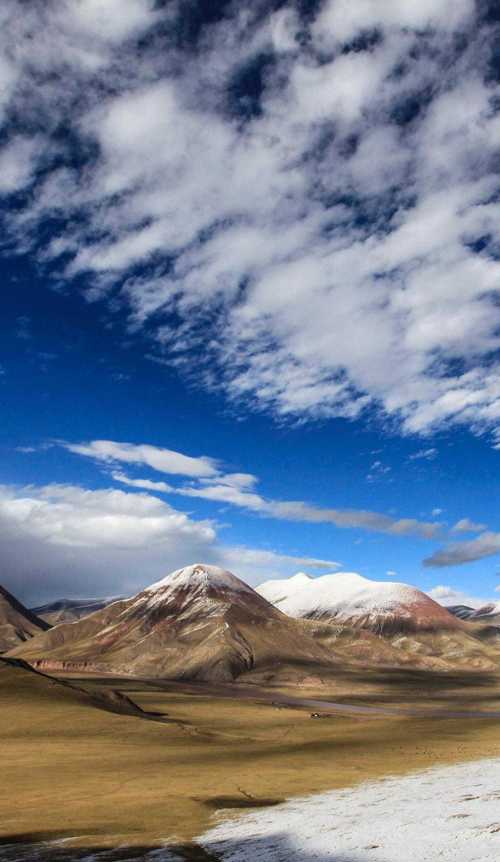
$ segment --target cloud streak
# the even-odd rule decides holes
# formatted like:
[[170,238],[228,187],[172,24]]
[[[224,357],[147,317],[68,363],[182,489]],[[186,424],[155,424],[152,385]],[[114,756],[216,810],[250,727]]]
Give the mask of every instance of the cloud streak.
[[198,478],[198,483],[178,485],[141,477],[134,478],[116,469],[110,472],[115,481],[133,488],[206,500],[221,504],[229,504],[268,517],[295,522],[314,523],[329,523],[339,528],[360,529],[400,536],[415,535],[422,538],[433,538],[440,532],[441,524],[434,522],[421,521],[413,518],[394,518],[384,514],[360,509],[322,508],[300,501],[283,501],[267,499],[254,490],[258,478],[248,473],[223,473],[217,461],[207,456],[192,458],[175,451],[143,444],[118,443],[113,441],[91,441],[83,444],[59,442],[62,447],[73,453],[112,465],[121,462],[149,466],[156,471]]
[[111,475],[114,481],[133,488],[206,500],[216,503],[225,503],[280,520],[317,524],[332,524],[343,529],[359,529],[399,536],[417,536],[428,539],[438,535],[442,525],[431,521],[420,521],[415,518],[393,518],[378,512],[356,509],[321,508],[299,500],[268,500],[254,490],[258,478],[250,473],[223,473],[217,461],[207,456],[193,458],[174,451],[144,444],[118,443],[111,440],[94,440],[87,443],[59,443],[62,447],[75,454],[110,464],[121,462],[132,464],[147,465],[158,472],[196,476],[199,482],[180,486],[145,478],[131,477],[119,470],[112,470]]
[[216,461],[205,456],[193,457],[171,450],[146,444],[123,443],[107,440],[96,440],[86,443],[75,444],[59,440],[57,444],[70,452],[107,463],[121,462],[131,464],[146,465],[159,472],[175,475],[203,478],[218,475]]
[[466,542],[456,543],[452,543],[438,550],[422,562],[425,567],[443,567],[460,565],[473,562],[500,553],[500,533],[488,531],[483,533],[476,538]]
[[466,517],[467,518],[463,518],[456,522],[451,531],[454,533],[459,533],[480,532],[486,530],[486,525],[478,522],[475,522],[470,519]]

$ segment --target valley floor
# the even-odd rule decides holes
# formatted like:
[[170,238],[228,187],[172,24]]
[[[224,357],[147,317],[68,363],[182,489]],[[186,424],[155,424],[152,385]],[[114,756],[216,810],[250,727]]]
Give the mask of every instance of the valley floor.
[[[328,800],[338,799],[343,818],[349,798],[360,813],[360,821],[339,820],[338,831],[324,834],[347,837],[371,822],[364,782],[489,758],[484,780],[499,774],[500,728],[500,680],[495,676],[458,676],[395,672],[347,673],[330,688],[301,690],[259,689],[250,686],[214,687],[119,679],[73,679],[68,687],[51,678],[0,662],[0,738],[1,742],[0,821],[0,860],[11,862],[64,862],[77,859],[90,861],[187,859],[198,862],[216,859],[306,859],[316,850],[310,844],[295,857],[270,824],[290,822],[290,835],[294,836],[293,816],[309,823],[312,802],[285,802],[314,794],[325,819],[322,829],[330,828],[333,815]],[[249,839],[262,826],[263,855],[236,856],[232,833],[209,832],[221,816],[243,815]],[[375,786],[383,817],[399,817],[402,827],[425,816],[403,806],[417,786],[433,806],[425,777],[423,785],[410,784],[396,805],[390,781]],[[459,791],[449,792],[451,827],[461,830],[475,824],[474,807],[458,806]],[[318,861],[365,862],[361,852],[339,848],[337,856],[318,850]],[[390,862],[389,846],[366,833],[366,844],[385,845],[386,857],[367,850],[366,862]],[[495,823],[487,802],[481,806],[486,827]],[[475,856],[454,856],[457,862],[490,860],[479,853]],[[211,852],[214,839],[218,848],[226,833],[229,843],[222,851]],[[397,862],[428,859],[406,853]],[[270,840],[285,856],[269,855]],[[499,832],[482,836],[485,842],[498,841]],[[468,786],[462,795],[487,793]],[[166,855],[165,845],[184,847]],[[310,840],[297,832],[292,841]],[[239,829],[233,821],[222,829]],[[332,710],[332,700],[343,709]],[[193,837],[205,834],[201,844]]]

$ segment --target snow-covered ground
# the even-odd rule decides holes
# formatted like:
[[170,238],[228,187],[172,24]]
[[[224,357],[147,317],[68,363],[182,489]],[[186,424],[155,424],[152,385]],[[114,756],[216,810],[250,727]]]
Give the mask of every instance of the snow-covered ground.
[[220,859],[235,862],[351,862],[462,862],[500,862],[500,759],[489,759],[451,767],[438,768],[400,778],[393,778],[367,783],[356,787],[298,799],[236,818],[225,820],[197,840],[199,844]]

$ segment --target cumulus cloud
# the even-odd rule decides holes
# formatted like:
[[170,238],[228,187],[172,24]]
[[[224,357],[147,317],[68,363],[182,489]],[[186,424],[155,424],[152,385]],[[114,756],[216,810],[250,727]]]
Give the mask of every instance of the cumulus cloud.
[[206,522],[195,522],[156,497],[145,494],[129,494],[121,490],[111,489],[90,491],[70,485],[50,485],[39,488],[27,488],[20,494],[5,487],[1,487],[0,508],[1,517],[20,532],[42,540],[48,544],[72,547],[109,547],[121,549],[143,547],[151,543],[164,542],[184,536],[204,542],[211,542],[216,537],[213,528]]
[[427,567],[442,567],[458,565],[476,561],[500,553],[500,533],[487,531],[483,533],[476,538],[466,542],[452,543],[437,551],[423,561],[423,565]]
[[246,473],[224,473],[216,460],[205,456],[193,458],[174,451],[145,444],[118,443],[113,441],[92,441],[82,444],[59,442],[68,451],[106,463],[126,462],[133,464],[145,464],[157,471],[198,478],[198,482],[177,486],[141,477],[134,478],[115,469],[110,474],[115,481],[135,488],[208,500],[222,504],[226,503],[266,516],[283,520],[312,523],[329,523],[341,528],[357,528],[401,536],[414,535],[424,538],[433,538],[440,530],[441,524],[410,518],[394,518],[381,513],[358,509],[322,508],[300,501],[283,501],[267,499],[256,491],[257,477]]
[[0,539],[2,546],[2,584],[23,600],[33,603],[63,595],[75,596],[132,594],[175,568],[200,560],[229,567],[253,584],[265,577],[276,577],[291,573],[299,566],[333,569],[340,565],[334,561],[257,549],[228,546],[219,542],[214,524],[205,520],[198,521],[149,494],[111,489],[91,490],[71,485],[50,485],[39,487],[31,486],[20,488],[0,486]]
[[[500,139],[498,72],[491,61],[497,30],[485,5],[466,0],[405,2],[368,0],[324,2],[307,13],[291,0],[276,14],[257,1],[249,10],[232,3],[204,29],[188,4],[162,4],[95,0],[28,4],[20,16],[17,0],[4,0],[0,14],[0,115],[13,121],[8,128],[32,128],[46,152],[61,125],[70,132],[38,174],[41,145],[20,165],[9,142],[5,193],[21,189],[35,177],[24,203],[6,216],[5,229],[12,245],[33,254],[60,278],[86,283],[89,297],[109,295],[128,312],[130,329],[143,331],[154,344],[147,352],[192,374],[192,352],[204,359],[195,365],[198,384],[223,387],[229,396],[284,417],[358,416],[368,408],[399,422],[404,431],[423,434],[443,424],[462,423],[477,431],[495,427],[500,415],[498,283],[497,155]],[[39,231],[49,220],[58,226],[50,240]],[[76,165],[72,148],[76,141],[82,158]]]

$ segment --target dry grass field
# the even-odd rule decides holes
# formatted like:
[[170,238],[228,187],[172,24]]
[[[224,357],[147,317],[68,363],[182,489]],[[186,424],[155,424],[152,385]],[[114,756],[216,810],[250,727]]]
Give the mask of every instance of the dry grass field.
[[[189,841],[208,827],[220,809],[238,811],[261,805],[272,805],[291,796],[351,785],[370,778],[401,773],[434,765],[499,755],[500,725],[497,717],[448,718],[448,710],[500,710],[500,680],[495,677],[441,677],[418,674],[348,674],[339,678],[332,691],[259,691],[247,686],[212,689],[207,686],[182,686],[156,682],[108,679],[69,680],[71,688],[49,678],[0,662],[0,724],[2,779],[0,783],[0,840],[4,845],[3,859],[30,859],[4,846],[62,838],[69,840],[47,858],[75,858],[89,849],[119,847],[151,848],[168,842],[184,846],[188,858],[207,859]],[[320,720],[311,719],[311,708],[291,701],[300,698],[320,698],[361,705],[376,705],[397,711],[395,715],[334,714],[325,709]],[[422,716],[397,715],[398,706],[422,707]],[[118,690],[141,708],[142,713],[126,700],[111,693]],[[288,695],[289,706],[279,706]]]

